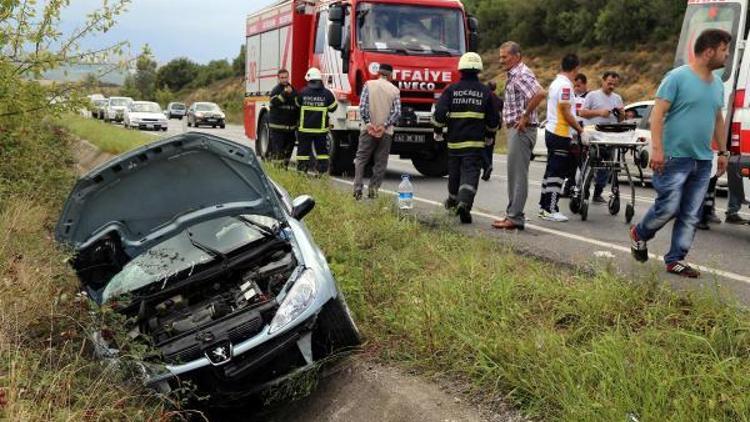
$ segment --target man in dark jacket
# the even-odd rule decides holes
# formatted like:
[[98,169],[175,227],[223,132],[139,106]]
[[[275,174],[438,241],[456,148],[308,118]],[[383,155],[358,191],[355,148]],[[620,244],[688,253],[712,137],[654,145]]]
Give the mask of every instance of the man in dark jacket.
[[478,80],[478,75],[483,69],[482,59],[477,53],[469,52],[461,57],[458,68],[461,73],[461,80],[447,87],[441,96],[436,106],[433,120],[436,141],[441,141],[443,136],[443,128],[447,126],[447,145],[449,153],[449,161],[448,165],[449,175],[448,190],[449,196],[445,203],[446,208],[455,210],[463,224],[472,223],[471,210],[477,190],[483,159],[483,153],[485,146],[492,143],[499,125],[499,111],[492,101],[490,89]]
[[276,161],[282,161],[287,167],[292,155],[296,140],[296,133],[299,115],[299,111],[296,102],[297,94],[289,81],[289,72],[285,69],[280,69],[277,75],[279,83],[273,89],[270,94],[271,100],[269,125],[270,131],[270,142],[268,154],[269,159]]
[[333,93],[324,87],[322,81],[322,75],[319,69],[313,67],[308,70],[305,77],[309,84],[298,94],[297,103],[299,110],[299,142],[297,154],[297,169],[305,173],[309,168],[309,162],[314,158],[317,164],[317,170],[320,174],[328,172],[329,162],[329,153],[327,143],[329,131],[329,113],[333,113],[337,108],[337,103]]

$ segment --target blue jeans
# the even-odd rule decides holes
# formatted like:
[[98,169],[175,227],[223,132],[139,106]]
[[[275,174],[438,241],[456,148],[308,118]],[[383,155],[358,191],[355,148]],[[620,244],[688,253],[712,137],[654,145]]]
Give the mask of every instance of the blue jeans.
[[652,179],[653,186],[657,193],[656,199],[654,204],[636,227],[636,233],[641,240],[647,241],[652,239],[661,228],[674,218],[675,222],[673,227],[670,250],[664,257],[664,261],[668,264],[683,260],[687,255],[695,237],[696,225],[700,221],[704,198],[708,187],[712,164],[711,160],[696,160],[692,158],[673,157],[666,160],[662,174],[655,173]]

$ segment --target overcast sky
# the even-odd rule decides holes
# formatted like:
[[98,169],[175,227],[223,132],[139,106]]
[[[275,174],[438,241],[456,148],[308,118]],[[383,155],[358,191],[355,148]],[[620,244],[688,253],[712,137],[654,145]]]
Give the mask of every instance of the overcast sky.
[[[205,63],[211,60],[226,58],[230,60],[238,55],[240,46],[244,43],[245,20],[247,15],[278,0],[133,0],[127,13],[118,18],[118,24],[108,33],[86,41],[87,47],[101,47],[119,41],[129,41],[134,54],[140,51],[142,46],[147,43],[151,46],[158,62],[163,64],[174,58],[184,56],[200,63]],[[62,16],[63,31],[69,31],[84,22],[86,14],[101,4],[103,0],[74,0]]]

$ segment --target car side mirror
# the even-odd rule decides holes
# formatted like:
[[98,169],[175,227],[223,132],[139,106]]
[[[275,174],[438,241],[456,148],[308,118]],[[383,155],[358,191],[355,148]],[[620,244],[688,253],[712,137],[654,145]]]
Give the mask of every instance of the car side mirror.
[[315,200],[311,196],[307,195],[303,195],[294,199],[292,203],[292,209],[291,216],[298,220],[302,220],[305,216],[311,212],[315,206]]

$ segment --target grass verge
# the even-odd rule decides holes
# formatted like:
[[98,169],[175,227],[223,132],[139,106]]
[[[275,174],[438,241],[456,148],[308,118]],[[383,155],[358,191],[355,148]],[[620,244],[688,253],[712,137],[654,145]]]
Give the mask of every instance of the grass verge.
[[86,118],[76,115],[67,115],[57,123],[78,137],[87,140],[98,147],[103,151],[115,154],[119,154],[130,150],[145,144],[160,139],[151,134],[141,132],[137,130],[129,130],[122,127],[105,123],[99,120]]
[[93,328],[102,324],[100,316],[89,308],[87,299],[77,296],[79,282],[66,262],[68,254],[57,247],[52,239],[52,232],[60,207],[74,180],[69,136],[40,122],[39,127],[26,127],[12,131],[0,132],[0,158],[3,162],[0,171],[0,419],[16,421],[39,420],[167,420],[171,417],[164,404],[142,389],[134,377],[117,367],[108,365],[93,358],[87,338]]
[[681,297],[654,280],[624,280],[605,273],[591,277],[517,255],[490,240],[464,236],[445,226],[427,228],[412,219],[400,219],[392,214],[389,197],[375,202],[355,203],[347,192],[343,192],[318,179],[309,179],[290,172],[270,169],[272,176],[293,194],[312,193],[319,206],[309,217],[308,224],[325,253],[370,346],[384,359],[470,379],[479,391],[508,397],[528,415],[547,420],[573,421],[660,420],[698,421],[717,420],[748,420],[750,415],[750,316],[747,311],[719,303],[708,294],[696,293]]

